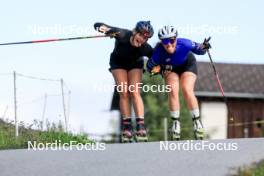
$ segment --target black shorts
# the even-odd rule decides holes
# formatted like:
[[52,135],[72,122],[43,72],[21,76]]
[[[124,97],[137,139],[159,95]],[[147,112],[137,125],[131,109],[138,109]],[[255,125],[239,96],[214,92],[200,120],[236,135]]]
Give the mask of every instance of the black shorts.
[[109,64],[110,66],[109,70],[111,73],[111,70],[118,69],[123,69],[129,71],[136,68],[139,69],[143,69],[144,67],[144,61],[143,59],[139,59],[136,61],[131,61],[121,62],[115,59],[110,59],[110,63]]
[[198,75],[197,66],[196,59],[193,53],[191,52],[189,52],[187,56],[186,55],[187,59],[185,64],[181,66],[177,66],[173,67],[173,70],[172,71],[176,73],[180,76],[182,73],[187,72],[191,72],[195,74],[196,75]]

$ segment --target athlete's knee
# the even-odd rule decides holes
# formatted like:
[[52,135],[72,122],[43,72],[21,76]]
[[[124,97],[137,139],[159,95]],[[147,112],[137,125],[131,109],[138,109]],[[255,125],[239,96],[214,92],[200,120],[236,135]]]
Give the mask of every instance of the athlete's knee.
[[179,88],[175,87],[172,87],[169,93],[169,96],[175,99],[178,99],[179,97]]
[[134,91],[130,92],[130,95],[132,99],[133,99],[141,98],[141,95],[139,91]]
[[182,88],[183,94],[185,98],[191,98],[195,97],[195,96],[193,88],[191,88],[187,86],[182,86]]
[[175,99],[178,100],[179,98],[179,93],[174,91],[173,91],[169,93],[169,98]]
[[121,99],[129,99],[130,95],[128,92],[119,92],[120,98]]

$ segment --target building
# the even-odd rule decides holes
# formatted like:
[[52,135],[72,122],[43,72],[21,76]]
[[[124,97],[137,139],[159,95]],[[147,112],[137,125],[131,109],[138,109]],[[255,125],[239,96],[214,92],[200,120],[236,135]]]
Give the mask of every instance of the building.
[[202,119],[208,135],[213,139],[230,138],[259,137],[263,136],[264,106],[264,65],[248,64],[238,64],[216,63],[216,67],[224,90],[227,101],[225,102],[219,90],[213,70],[209,62],[198,62],[198,74],[199,74],[195,89],[195,93],[199,101]]

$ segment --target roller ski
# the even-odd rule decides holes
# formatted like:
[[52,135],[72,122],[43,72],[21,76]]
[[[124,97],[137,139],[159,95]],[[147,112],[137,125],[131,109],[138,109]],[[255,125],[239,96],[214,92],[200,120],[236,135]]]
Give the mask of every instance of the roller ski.
[[193,118],[193,123],[194,135],[196,140],[203,140],[204,138],[204,132],[205,134],[204,129],[204,128],[202,123],[200,117],[196,118]]
[[148,140],[147,133],[144,123],[144,119],[141,119],[137,118],[136,121],[137,125],[136,126],[136,131],[135,136],[136,142],[147,142]]
[[173,119],[173,124],[171,130],[172,140],[176,140],[176,141],[180,140],[180,123],[179,119]]
[[121,136],[122,143],[132,143],[133,141],[133,133],[131,119],[126,119],[122,121],[122,138]]

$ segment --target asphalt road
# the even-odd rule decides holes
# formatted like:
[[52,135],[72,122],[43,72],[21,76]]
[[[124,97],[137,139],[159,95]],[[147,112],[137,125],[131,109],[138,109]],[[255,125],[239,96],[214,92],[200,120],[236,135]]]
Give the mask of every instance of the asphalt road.
[[[161,150],[160,142],[124,144],[107,144],[104,151],[89,151],[85,150],[79,151],[76,149],[69,151],[51,151],[15,150],[6,150],[0,151],[0,176],[45,176],[49,175],[60,176],[162,176],[191,175],[200,176],[198,175],[209,176],[226,175],[234,173],[234,168],[257,161],[264,159],[264,138],[256,139],[240,139],[218,140],[209,141],[212,150],[217,145],[223,148],[224,144],[227,150],[215,151],[211,150],[207,147],[202,150],[191,150],[187,151],[186,148],[180,150],[180,146],[185,142],[185,148],[187,141],[173,142],[169,142],[170,150]],[[201,148],[201,141],[189,142],[190,146],[197,146]],[[209,144],[205,140],[205,144]]]

